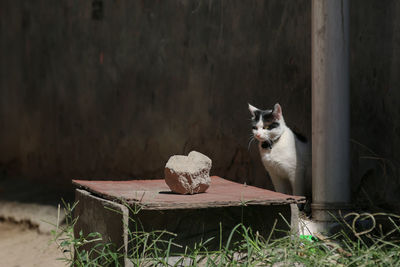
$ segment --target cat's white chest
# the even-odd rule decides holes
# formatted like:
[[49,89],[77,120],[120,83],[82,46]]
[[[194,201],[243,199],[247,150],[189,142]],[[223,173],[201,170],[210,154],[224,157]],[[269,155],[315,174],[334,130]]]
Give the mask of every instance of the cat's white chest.
[[297,160],[296,150],[294,138],[286,132],[286,133],[282,135],[279,141],[274,145],[272,149],[264,149],[260,146],[260,154],[262,162],[264,166],[270,174],[280,176],[287,177],[293,175],[296,168]]

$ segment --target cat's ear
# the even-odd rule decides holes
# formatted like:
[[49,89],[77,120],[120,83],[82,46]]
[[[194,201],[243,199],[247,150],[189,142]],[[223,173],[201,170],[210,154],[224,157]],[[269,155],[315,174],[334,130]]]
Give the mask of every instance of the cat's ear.
[[282,117],[282,109],[279,103],[276,103],[274,106],[273,114],[275,118],[275,119],[280,120]]
[[255,117],[255,111],[259,110],[258,109],[250,104],[248,104],[248,106],[249,110],[253,117]]

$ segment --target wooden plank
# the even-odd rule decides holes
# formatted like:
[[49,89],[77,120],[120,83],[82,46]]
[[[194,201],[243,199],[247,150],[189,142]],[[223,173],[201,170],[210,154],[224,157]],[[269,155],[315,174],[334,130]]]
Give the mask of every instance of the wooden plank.
[[241,184],[226,180],[216,176],[211,176],[211,187],[204,193],[192,195],[186,195],[176,194],[170,191],[164,180],[141,180],[119,181],[103,181],[73,180],[73,184],[79,188],[83,188],[88,191],[107,199],[115,201],[125,201],[131,204],[141,204],[143,209],[154,210],[181,209],[193,209],[217,207],[227,207],[247,205],[277,205],[299,203],[305,203],[305,197],[299,196],[293,196],[251,186]]

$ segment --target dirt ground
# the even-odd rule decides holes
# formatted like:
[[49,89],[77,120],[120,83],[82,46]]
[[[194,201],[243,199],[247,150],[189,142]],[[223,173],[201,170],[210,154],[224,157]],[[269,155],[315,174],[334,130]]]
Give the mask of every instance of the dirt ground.
[[62,222],[64,218],[61,208],[59,213],[57,205],[61,202],[61,198],[69,197],[68,202],[73,201],[71,196],[67,196],[62,192],[58,192],[52,188],[47,187],[42,184],[38,184],[20,179],[5,179],[0,177],[0,267],[15,267],[19,266],[23,267],[38,266],[42,267],[65,266],[67,265],[63,262],[56,259],[63,256],[61,252],[57,248],[56,244],[49,241],[52,237],[50,231],[56,227],[57,219]]
[[55,259],[62,257],[62,254],[54,243],[49,243],[51,236],[49,233],[40,233],[37,227],[33,228],[26,223],[19,223],[7,221],[0,221],[0,266],[4,266],[15,267],[19,266],[23,267],[28,266],[46,266],[50,267],[67,266],[62,262]]

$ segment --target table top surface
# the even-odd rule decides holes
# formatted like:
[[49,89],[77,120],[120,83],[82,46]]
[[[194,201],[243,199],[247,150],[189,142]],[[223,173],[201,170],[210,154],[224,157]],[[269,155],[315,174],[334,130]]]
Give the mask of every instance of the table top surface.
[[125,202],[131,204],[140,203],[143,209],[147,209],[152,210],[206,208],[235,206],[250,205],[280,205],[305,202],[305,197],[288,195],[272,191],[230,181],[216,176],[211,176],[211,185],[205,193],[191,195],[173,194],[163,179],[155,180],[105,181],[83,180],[73,180],[73,184],[78,188],[84,189],[96,195],[109,200]]

